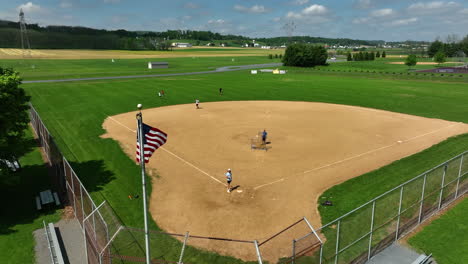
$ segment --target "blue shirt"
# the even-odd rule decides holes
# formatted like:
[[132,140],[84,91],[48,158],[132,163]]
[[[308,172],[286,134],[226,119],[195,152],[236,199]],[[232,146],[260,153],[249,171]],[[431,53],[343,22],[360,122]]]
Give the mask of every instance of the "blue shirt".
[[225,173],[227,180],[228,181],[232,181],[232,176],[231,172],[226,172],[226,175]]

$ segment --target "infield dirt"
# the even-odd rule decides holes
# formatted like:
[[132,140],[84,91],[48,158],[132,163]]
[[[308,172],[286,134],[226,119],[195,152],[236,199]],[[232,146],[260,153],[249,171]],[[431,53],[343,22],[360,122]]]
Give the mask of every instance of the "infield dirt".
[[[189,230],[192,235],[263,241],[304,216],[308,218],[314,227],[322,226],[317,207],[317,201],[321,193],[332,186],[423,150],[452,136],[468,132],[468,124],[420,117],[367,108],[321,103],[274,101],[244,101],[240,102],[227,102],[201,103],[201,109],[196,109],[194,104],[163,107],[143,110],[144,122],[168,133],[168,143],[155,153],[147,166],[152,175],[153,192],[150,201],[151,215],[163,230],[182,234]],[[116,139],[131,158],[135,158],[135,111],[106,118],[103,126],[108,133],[103,136]],[[300,237],[311,231],[304,226],[272,240],[260,248],[264,259],[272,261],[291,253],[291,239]],[[196,240],[189,240],[189,244],[222,254],[234,256],[246,260],[256,260],[254,246],[241,246],[237,243]],[[268,151],[250,149],[250,140],[264,128],[268,133]],[[227,194],[224,174],[227,168],[232,168],[234,186],[240,185],[232,192]]]

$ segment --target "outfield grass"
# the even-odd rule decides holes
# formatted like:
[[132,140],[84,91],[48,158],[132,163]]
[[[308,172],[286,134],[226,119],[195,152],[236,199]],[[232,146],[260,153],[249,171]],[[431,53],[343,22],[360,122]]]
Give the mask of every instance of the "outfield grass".
[[35,146],[35,142],[31,140],[31,132],[29,132],[29,139],[26,146],[25,155],[20,158],[20,162],[22,166],[21,170],[13,175],[18,178],[18,182],[11,186],[5,186],[1,185],[0,199],[3,203],[0,212],[0,263],[6,264],[27,263],[35,263],[33,231],[43,227],[42,221],[51,222],[57,222],[60,218],[61,210],[37,211],[35,203],[35,197],[42,191],[50,188],[48,171],[42,159],[39,149]]
[[468,231],[468,224],[466,220],[468,217],[468,199],[465,198],[463,201],[427,226],[420,232],[409,239],[408,243],[412,246],[426,254],[432,253],[438,264],[464,264],[468,259],[468,241],[467,237]]
[[[268,74],[250,75],[248,71],[224,73],[213,75],[181,76],[177,77],[130,80],[98,81],[67,83],[33,84],[23,85],[32,97],[33,102],[64,153],[74,163],[86,165],[76,167],[76,171],[97,201],[107,199],[126,225],[138,227],[142,226],[141,203],[127,199],[128,194],[139,192],[141,187],[138,180],[139,168],[121,151],[117,142],[99,137],[104,132],[100,125],[107,116],[135,110],[135,105],[140,102],[147,108],[176,104],[191,103],[197,98],[203,102],[226,100],[268,100],[313,101],[361,106],[468,123],[468,91],[465,84],[458,83],[379,79],[343,76],[335,78],[290,69],[287,75],[274,75]],[[424,152],[407,159],[406,163],[396,163],[381,171],[374,172],[380,179],[373,179],[372,188],[365,186],[372,176],[363,176],[360,183],[351,182],[348,188],[341,192],[339,199],[346,202],[337,202],[333,209],[328,211],[321,210],[323,222],[330,220],[397,185],[457,153],[458,148],[462,149],[468,146],[468,136],[462,136],[441,144],[434,150]],[[179,249],[174,246],[173,241],[168,239],[164,246],[155,250],[154,255],[166,255]],[[96,177],[94,168],[86,166],[89,162],[98,162],[106,172],[106,177]],[[233,259],[220,257],[210,254],[211,263],[236,263]],[[191,263],[203,263],[207,253],[192,253],[193,257]],[[165,89],[167,98],[161,99],[156,96],[156,89]],[[222,97],[218,95],[218,87],[224,87],[224,93]],[[151,228],[157,228],[155,223],[151,221]],[[363,187],[354,187],[359,184]]]
[[[111,76],[136,75],[162,74],[167,73],[192,72],[213,70],[219,67],[253,64],[270,63],[276,63],[281,61],[278,59],[268,59],[267,56],[244,56],[242,57],[204,57],[182,58],[157,58],[135,59],[115,59],[113,64],[110,59],[62,60],[33,59],[25,60],[0,60],[0,67],[6,68],[10,67],[21,73],[22,78],[27,81],[32,80],[57,79],[77,78]],[[148,61],[163,61],[169,63],[169,68],[165,69],[147,69]]]

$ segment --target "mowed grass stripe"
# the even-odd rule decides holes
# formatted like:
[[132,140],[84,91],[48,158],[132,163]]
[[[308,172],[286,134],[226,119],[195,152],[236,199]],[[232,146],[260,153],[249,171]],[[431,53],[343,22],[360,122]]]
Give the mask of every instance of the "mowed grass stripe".
[[[320,76],[316,74],[298,73],[291,71],[285,75],[275,75],[267,74],[251,75],[247,71],[205,75],[102,82],[104,81],[49,84],[29,84],[24,86],[33,96],[33,102],[51,131],[58,139],[60,147],[68,154],[81,178],[96,199],[106,199],[115,209],[126,225],[142,227],[141,205],[139,201],[131,201],[127,198],[128,194],[141,192],[138,166],[121,151],[117,143],[109,139],[99,138],[104,132],[100,126],[107,115],[112,115],[135,110],[136,103],[142,103],[146,109],[159,106],[189,103],[193,104],[195,99],[200,99],[202,108],[205,102],[225,100],[268,100],[313,101],[362,106],[429,117],[435,117],[455,121],[468,122],[468,110],[465,103],[468,99],[468,89],[458,83],[436,83],[421,81],[380,80],[364,78]],[[392,165],[381,173],[389,176],[377,181],[372,190],[354,192],[356,182],[346,183],[340,187],[340,199],[347,203],[337,202],[331,211],[321,211],[323,222],[330,220],[355,207],[411,177],[458,153],[455,152],[468,146],[468,136],[461,136],[421,154],[416,160],[409,158],[408,162],[401,165]],[[157,249],[154,254],[177,251],[171,239],[167,238],[167,246]],[[204,263],[205,253],[194,253],[196,260],[186,262],[197,263]],[[235,260],[211,256],[216,259],[211,263],[230,263]],[[155,94],[158,89],[166,90],[166,98],[161,99]],[[218,92],[219,87],[224,88],[224,95],[220,96]],[[94,161],[98,166],[87,166],[89,161]],[[158,228],[152,221],[151,228]],[[391,175],[387,171],[396,171]],[[367,179],[363,178],[364,185]]]
[[[279,59],[268,59],[267,56],[222,56],[221,53],[219,57],[196,57],[196,55],[192,58],[154,58],[132,59],[116,59],[113,64],[110,59],[55,60],[43,59],[13,60],[0,60],[0,67],[6,68],[11,67],[21,73],[23,80],[38,80],[61,79],[112,76],[137,75],[143,75],[186,72],[206,71],[225,66],[231,66],[252,64],[273,63],[281,62]],[[147,65],[149,61],[169,62],[169,68],[165,69],[148,69]]]

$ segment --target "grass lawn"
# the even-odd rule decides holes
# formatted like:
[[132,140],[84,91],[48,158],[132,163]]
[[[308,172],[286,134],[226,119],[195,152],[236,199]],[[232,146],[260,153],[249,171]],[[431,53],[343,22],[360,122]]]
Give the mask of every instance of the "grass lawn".
[[432,253],[438,264],[462,264],[467,262],[468,258],[468,241],[467,237],[468,231],[468,224],[466,220],[468,217],[468,199],[465,198],[463,201],[427,226],[417,234],[409,239],[408,243],[415,248],[427,254]]
[[[0,253],[0,263],[35,263],[34,254],[34,240],[32,232],[35,230],[43,227],[42,221],[51,222],[57,222],[60,218],[61,210],[37,211],[35,203],[35,197],[39,192],[50,188],[48,170],[43,161],[39,150],[36,146],[34,141],[29,140],[25,155],[20,158],[20,162],[22,166],[21,170],[13,175],[18,178],[18,182],[10,186],[1,186],[0,198],[3,203],[0,213]],[[31,132],[29,134],[31,140]]]
[[[290,69],[287,75],[276,75],[266,74],[250,75],[247,71],[224,73],[213,75],[181,76],[168,78],[155,78],[131,80],[96,81],[67,83],[29,84],[23,86],[32,97],[32,101],[59,145],[97,202],[105,198],[127,226],[142,227],[141,204],[127,199],[128,193],[140,193],[140,184],[138,180],[139,169],[132,160],[125,155],[115,141],[98,137],[104,133],[101,124],[107,116],[135,110],[136,104],[141,103],[147,108],[178,104],[193,103],[195,98],[201,99],[201,104],[210,101],[233,100],[268,100],[313,101],[361,106],[468,123],[468,90],[465,83],[383,79],[349,76],[334,77]],[[448,141],[399,163],[395,163],[380,171],[374,172],[380,179],[372,179],[372,188],[365,186],[372,176],[363,176],[361,182],[351,182],[348,190],[353,189],[355,185],[363,185],[360,191],[341,191],[340,198],[346,203],[337,203],[330,212],[321,210],[324,223],[401,183],[410,178],[467,149],[468,143],[468,136],[464,135]],[[192,251],[193,259],[185,261],[192,263],[206,263],[205,258],[210,258],[212,263],[236,263],[236,260]],[[174,241],[167,238],[166,246],[154,250],[154,255],[165,256],[174,255],[179,248],[174,246]],[[161,99],[156,96],[156,88],[166,90],[166,99]],[[221,98],[218,94],[218,87],[224,88],[224,94]],[[156,224],[151,220],[151,228],[157,228]],[[99,165],[98,171],[92,164]]]
[[[10,67],[21,73],[22,78],[27,81],[32,80],[79,78],[108,76],[141,75],[203,71],[213,70],[217,67],[267,63],[276,63],[281,61],[278,59],[268,59],[267,55],[263,56],[223,57],[198,57],[195,56],[191,58],[156,58],[134,59],[115,59],[113,64],[110,59],[85,59],[63,60],[36,59],[20,60],[0,60],[0,67],[6,68]],[[165,69],[148,69],[147,65],[149,61],[163,61],[169,63],[169,68]]]

